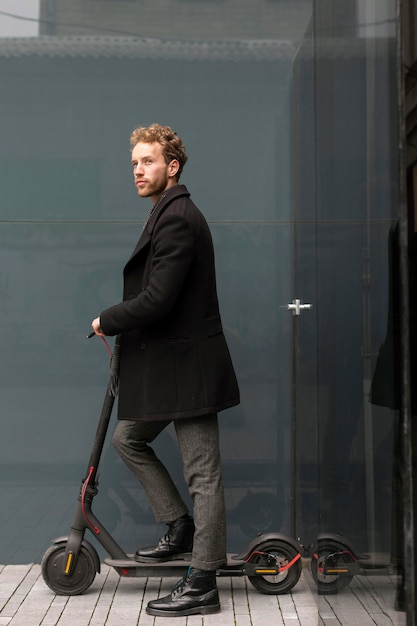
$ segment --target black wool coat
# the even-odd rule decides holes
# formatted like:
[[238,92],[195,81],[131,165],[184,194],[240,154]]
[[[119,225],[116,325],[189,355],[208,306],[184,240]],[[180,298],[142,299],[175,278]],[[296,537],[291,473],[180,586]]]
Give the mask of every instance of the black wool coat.
[[217,297],[213,245],[207,222],[190,198],[190,194],[183,184],[170,188],[149,219],[133,252],[124,269],[124,283],[123,302],[104,310],[100,316],[102,330],[107,335],[120,335],[120,384],[118,410],[118,419],[141,420],[167,420],[205,415],[239,404],[239,388],[222,328]]

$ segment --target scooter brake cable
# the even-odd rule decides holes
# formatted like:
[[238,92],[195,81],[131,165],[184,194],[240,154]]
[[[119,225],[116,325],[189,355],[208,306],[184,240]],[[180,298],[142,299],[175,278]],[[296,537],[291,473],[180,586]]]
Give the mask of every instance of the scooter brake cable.
[[[87,489],[90,483],[91,477],[94,471],[95,467],[90,467],[88,475],[85,479],[82,486],[81,493],[81,507],[83,516],[85,520],[95,533],[98,534],[100,533],[100,529],[95,526],[89,518],[86,509],[85,505],[86,495]],[[100,336],[104,343],[111,360],[113,354],[107,341],[104,336]],[[93,332],[86,337],[91,338],[97,335]]]
[[91,477],[94,471],[94,467],[90,467],[88,475],[84,481],[81,491],[81,506],[83,517],[95,534],[100,534],[100,529],[95,526],[89,518],[86,509],[85,505],[86,495],[87,489],[89,485]]
[[[102,339],[104,343],[110,357],[111,359],[113,355],[109,345],[107,341],[104,336],[100,335],[97,335]],[[87,337],[89,339],[95,336],[96,336],[96,334],[95,332],[91,332]]]
[[104,336],[101,336],[101,340],[102,339],[104,343],[108,353],[110,357],[111,359],[113,355],[113,354],[111,350],[109,345]]

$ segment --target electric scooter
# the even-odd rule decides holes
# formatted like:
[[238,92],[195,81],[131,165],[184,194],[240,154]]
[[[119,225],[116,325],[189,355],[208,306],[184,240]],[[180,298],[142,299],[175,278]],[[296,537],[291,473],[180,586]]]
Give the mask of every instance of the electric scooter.
[[[113,405],[118,392],[118,373],[119,348],[117,340],[112,354],[107,342],[103,336],[107,349],[111,357],[110,376],[85,477],[82,481],[69,535],[56,538],[44,554],[41,563],[42,576],[49,588],[57,594],[70,596],[84,593],[91,585],[100,569],[100,560],[96,549],[85,537],[86,530],[90,531],[110,556],[103,561],[112,568],[122,577],[182,577],[189,565],[190,554],[185,554],[176,560],[160,563],[140,563],[122,549],[93,513],[92,508],[93,501],[98,492],[97,472],[109,426]],[[255,589],[265,594],[277,595],[287,593],[295,586],[300,577],[302,569],[300,546],[293,539],[279,533],[259,534],[239,555],[227,554],[227,564],[216,571],[217,576],[246,576]],[[91,333],[88,338],[95,334]]]

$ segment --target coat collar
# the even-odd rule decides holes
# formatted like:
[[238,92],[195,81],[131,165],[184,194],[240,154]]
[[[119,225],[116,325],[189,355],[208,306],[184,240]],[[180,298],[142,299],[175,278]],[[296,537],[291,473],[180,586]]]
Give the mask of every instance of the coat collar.
[[148,219],[146,223],[144,228],[144,232],[147,231],[151,235],[153,231],[155,225],[161,215],[168,205],[175,199],[182,196],[191,196],[187,189],[185,185],[179,185],[179,184],[170,188],[167,192],[162,192],[165,194],[162,201],[157,201],[157,205],[156,208]]
[[162,200],[158,205],[156,209],[148,219],[144,227],[142,234],[129,260],[129,261],[145,247],[150,241],[155,224],[168,205],[175,199],[182,196],[191,196],[185,185],[176,185],[170,188]]

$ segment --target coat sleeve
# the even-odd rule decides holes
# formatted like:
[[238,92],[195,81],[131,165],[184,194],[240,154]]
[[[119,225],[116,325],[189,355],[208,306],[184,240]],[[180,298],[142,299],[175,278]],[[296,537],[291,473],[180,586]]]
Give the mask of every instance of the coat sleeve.
[[159,321],[169,314],[176,301],[188,272],[194,256],[195,238],[191,225],[181,216],[171,214],[162,216],[155,226],[151,244],[150,272],[147,282],[138,294],[127,294],[128,299],[105,310],[100,314],[101,326],[104,333],[110,336],[134,330],[139,327]]

